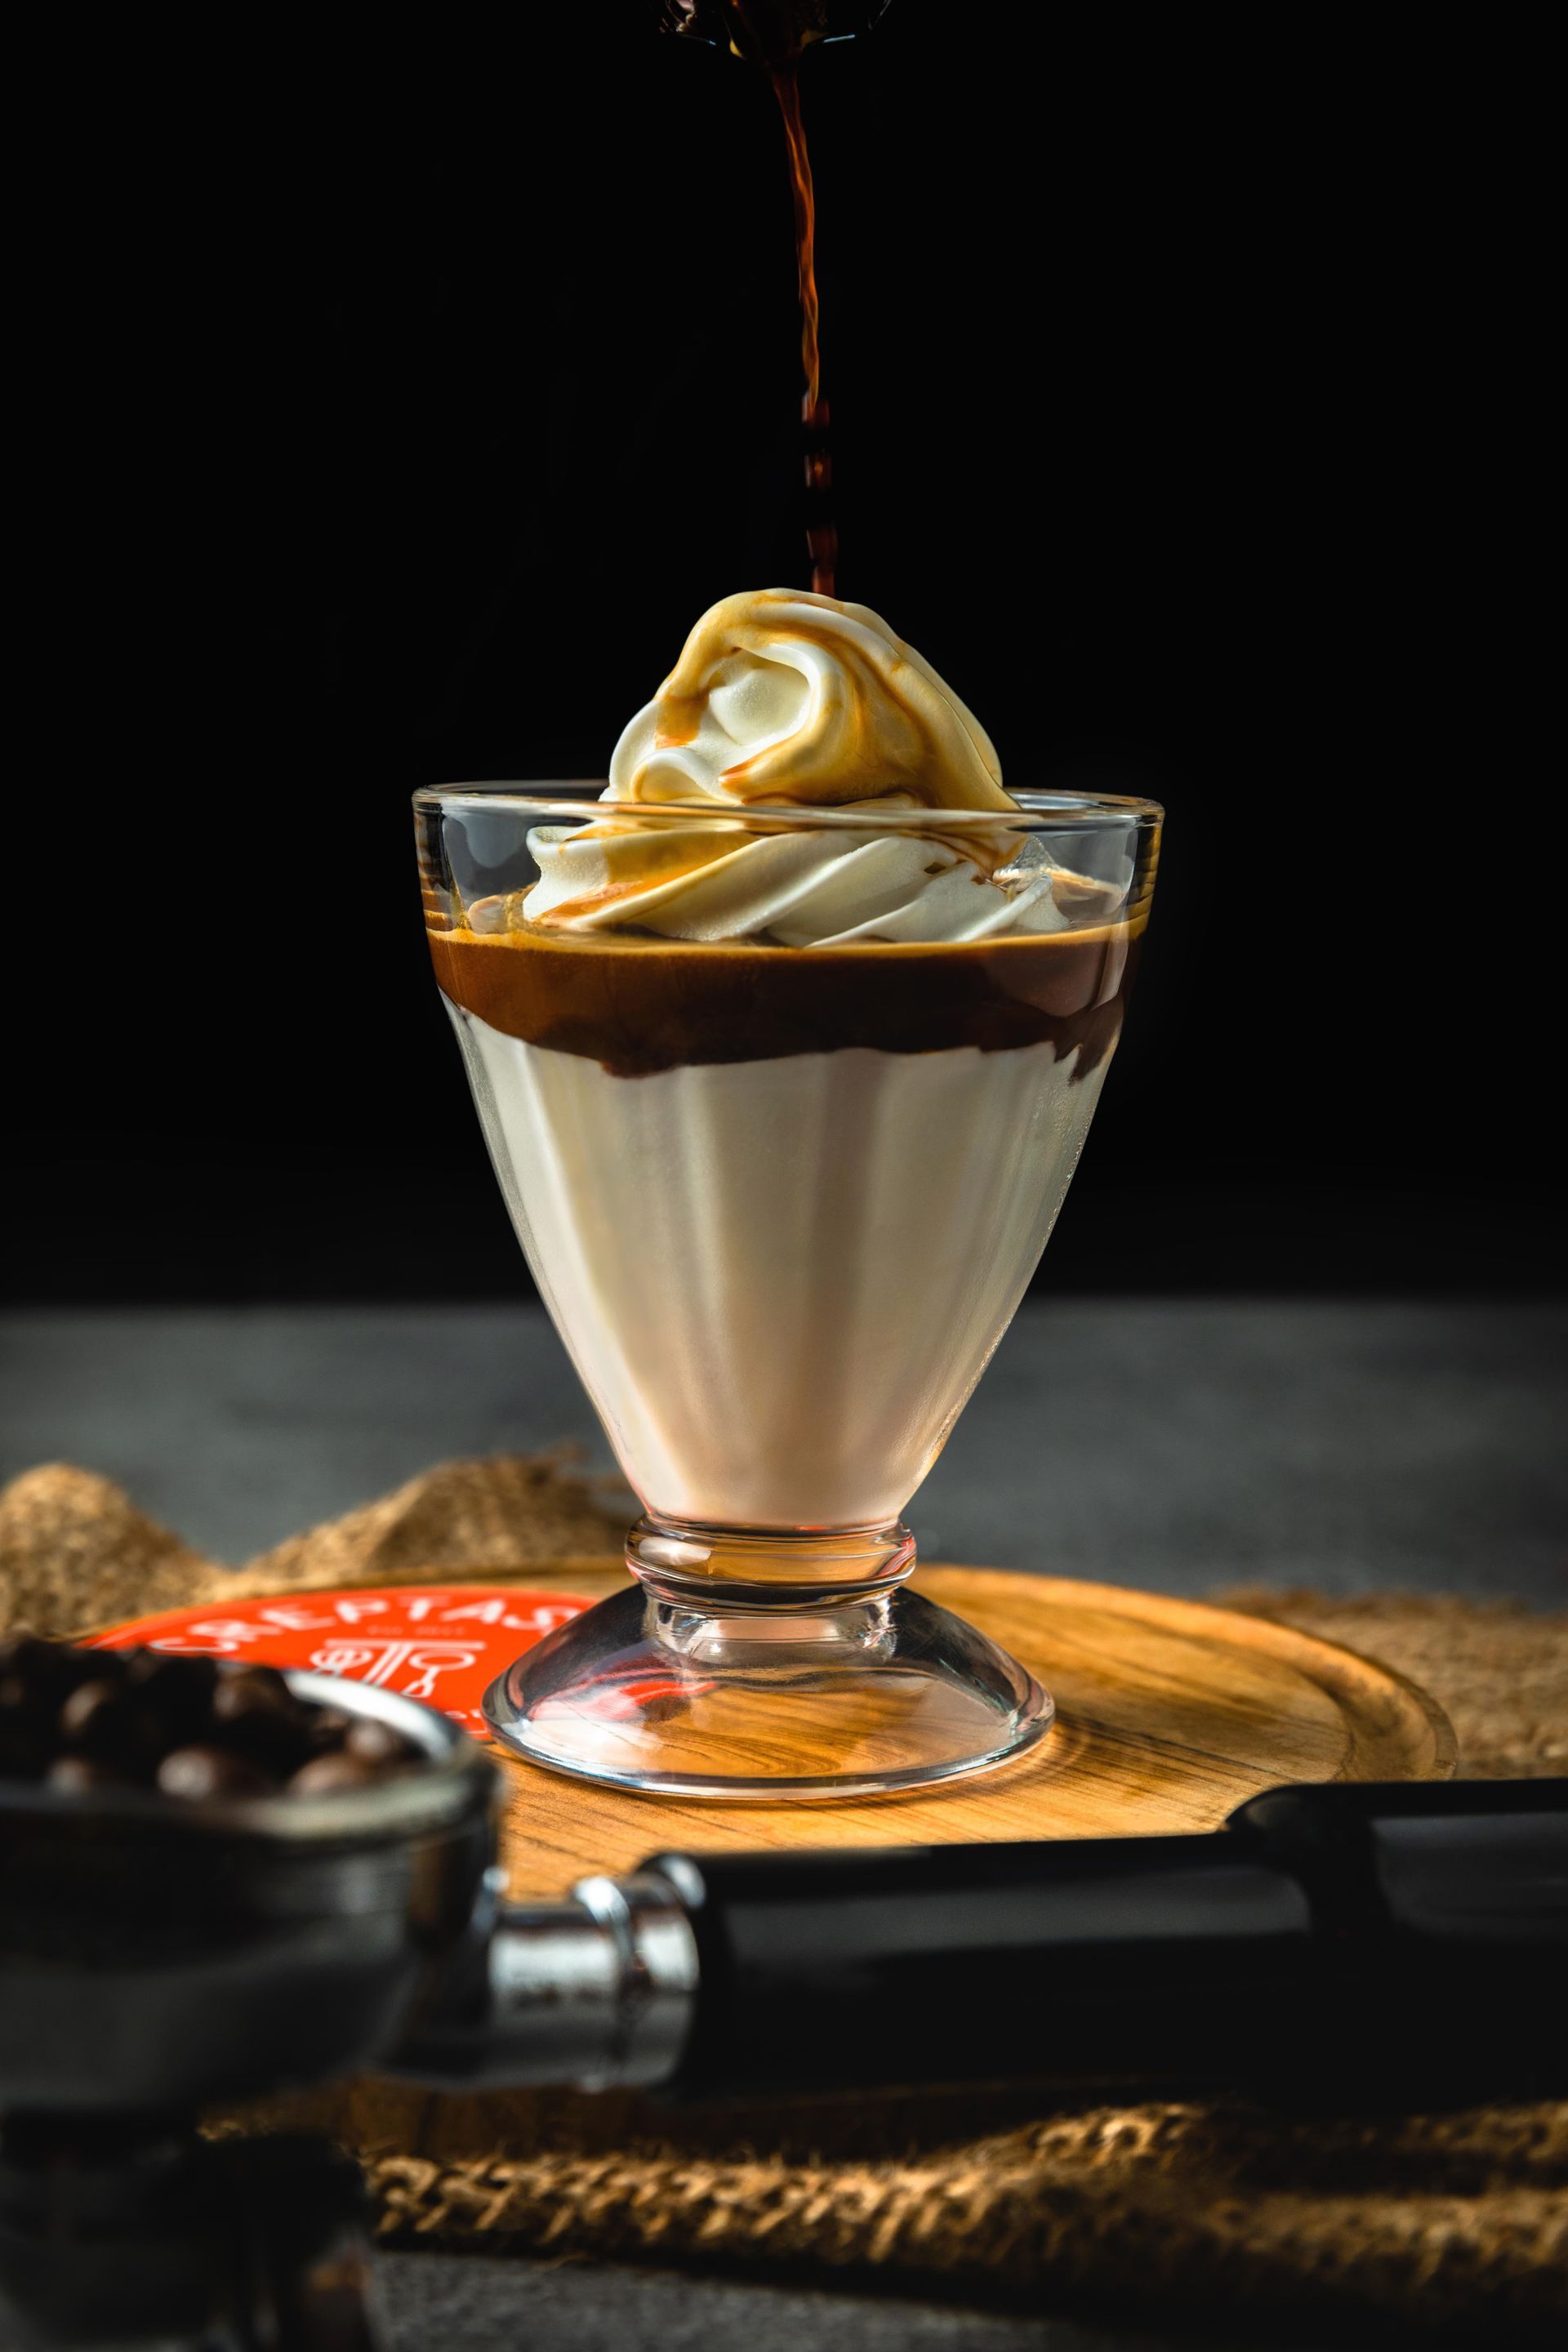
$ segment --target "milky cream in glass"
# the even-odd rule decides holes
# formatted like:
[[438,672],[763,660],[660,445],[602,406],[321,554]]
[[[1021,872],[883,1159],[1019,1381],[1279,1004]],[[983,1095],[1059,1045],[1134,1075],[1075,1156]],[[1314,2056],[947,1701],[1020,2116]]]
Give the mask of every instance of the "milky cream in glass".
[[774,614],[744,599],[625,732],[606,785],[491,785],[421,793],[416,804],[429,941],[500,1181],[532,1273],[645,1514],[627,1539],[634,1584],[530,1651],[492,1692],[488,1709],[500,1735],[543,1763],[623,1785],[730,1797],[829,1796],[914,1785],[995,1764],[1042,1735],[1050,1703],[1022,1666],[906,1585],[914,1549],[901,1520],[1028,1284],[1070,1179],[1117,1040],[1153,878],[1159,811],[1110,796],[1003,792],[988,741],[954,696],[861,608],[791,595],[784,660]]

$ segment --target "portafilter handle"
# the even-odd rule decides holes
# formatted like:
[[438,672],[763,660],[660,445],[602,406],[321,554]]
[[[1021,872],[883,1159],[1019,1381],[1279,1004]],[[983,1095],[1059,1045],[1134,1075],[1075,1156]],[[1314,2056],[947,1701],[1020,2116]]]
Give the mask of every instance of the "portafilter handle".
[[521,1906],[500,1903],[501,1872],[491,1870],[464,1950],[454,1956],[440,2002],[424,2012],[384,2064],[386,2072],[458,2089],[574,2084],[584,2089],[653,2085],[673,2075],[690,2029],[699,1989],[698,1943],[685,1904],[671,1879],[652,1870],[619,1879],[595,1875],[579,1883],[567,1901]]
[[1291,2097],[1392,2103],[1491,2095],[1547,2095],[1568,2088],[1561,1987],[1568,1949],[1568,1783],[1531,1782],[1302,1786],[1258,1797],[1211,1834],[802,1853],[660,1854],[627,1879],[586,1879],[565,1903],[509,1909],[491,1873],[472,1935],[438,2001],[383,2063],[386,2071],[453,2084],[660,2085],[683,2097],[1040,2079],[1232,2084]]

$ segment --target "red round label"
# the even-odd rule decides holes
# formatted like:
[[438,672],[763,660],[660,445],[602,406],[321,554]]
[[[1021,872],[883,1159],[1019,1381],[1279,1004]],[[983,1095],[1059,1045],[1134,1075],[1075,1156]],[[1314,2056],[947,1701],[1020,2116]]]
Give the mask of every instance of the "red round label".
[[174,1653],[235,1657],[346,1677],[421,1701],[449,1716],[476,1738],[490,1737],[479,1706],[484,1691],[517,1655],[594,1604],[592,1600],[538,1590],[483,1585],[431,1585],[302,1593],[206,1604],[134,1620],[93,1637],[91,1645],[111,1649],[143,1646]]

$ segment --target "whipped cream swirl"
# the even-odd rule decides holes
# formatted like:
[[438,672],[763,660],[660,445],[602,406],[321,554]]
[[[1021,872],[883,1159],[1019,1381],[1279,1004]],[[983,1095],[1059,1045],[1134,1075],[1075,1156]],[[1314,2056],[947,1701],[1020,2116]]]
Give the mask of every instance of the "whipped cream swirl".
[[[630,927],[684,940],[764,940],[790,947],[830,946],[863,940],[931,943],[1060,929],[1114,912],[1116,892],[1054,866],[1038,838],[909,826],[909,812],[1014,811],[991,740],[956,694],[869,609],[806,592],[769,589],[725,598],[700,619],[657,697],[625,729],[613,756],[604,816],[589,826],[539,826],[529,836],[540,876],[520,908],[529,924],[576,933]],[[748,806],[852,809],[867,824],[795,829],[764,819],[756,834],[740,834],[733,817]],[[714,811],[640,823],[614,805],[712,803]],[[875,822],[896,812],[907,820],[894,830]],[[475,928],[491,927],[476,907]]]

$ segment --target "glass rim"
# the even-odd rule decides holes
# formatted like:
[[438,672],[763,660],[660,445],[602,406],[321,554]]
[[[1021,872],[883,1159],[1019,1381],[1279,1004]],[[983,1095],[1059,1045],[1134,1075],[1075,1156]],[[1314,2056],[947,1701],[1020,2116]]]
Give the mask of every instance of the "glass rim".
[[921,804],[903,809],[868,808],[865,802],[831,805],[733,802],[705,798],[656,801],[606,800],[605,778],[524,781],[487,781],[422,786],[412,796],[418,813],[513,810],[543,823],[553,817],[575,820],[595,809],[653,824],[721,820],[757,824],[766,829],[866,829],[870,823],[879,830],[985,829],[1076,832],[1132,820],[1163,822],[1163,804],[1148,798],[1094,791],[1023,789],[1013,795],[1017,805],[1006,810],[932,807]]

